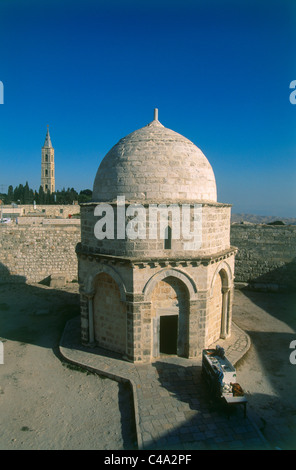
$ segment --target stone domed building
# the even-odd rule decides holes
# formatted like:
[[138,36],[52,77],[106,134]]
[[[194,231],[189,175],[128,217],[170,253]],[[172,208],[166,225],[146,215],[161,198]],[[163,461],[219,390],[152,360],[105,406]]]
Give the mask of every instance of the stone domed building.
[[200,354],[201,350],[220,338],[227,338],[231,333],[231,327],[235,248],[230,246],[230,204],[217,203],[217,195],[215,178],[211,165],[201,150],[188,139],[162,125],[155,110],[154,121],[120,140],[107,154],[100,164],[94,181],[92,203],[81,204],[81,242],[77,247],[79,277],[81,300],[81,327],[83,343],[98,346],[120,354],[132,362],[151,362],[162,354],[172,354],[184,357],[195,357]]

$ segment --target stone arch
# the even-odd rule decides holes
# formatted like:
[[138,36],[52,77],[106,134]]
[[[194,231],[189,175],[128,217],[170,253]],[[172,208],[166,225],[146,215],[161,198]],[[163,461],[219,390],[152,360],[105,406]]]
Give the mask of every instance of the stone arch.
[[118,272],[111,266],[102,264],[98,266],[96,270],[88,276],[85,287],[85,293],[94,293],[95,289],[95,285],[97,276],[102,273],[105,273],[111,276],[117,284],[120,292],[120,299],[123,301],[127,300],[126,299],[126,289],[125,284]]
[[190,300],[197,299],[197,288],[194,280],[185,272],[178,269],[172,268],[164,268],[152,276],[148,281],[145,286],[143,290],[144,300],[149,302],[151,299],[152,293],[157,283],[162,280],[168,277],[173,277],[177,278],[185,284],[188,290]]
[[212,279],[210,291],[210,296],[212,297],[213,292],[213,288],[216,278],[221,271],[222,285],[225,288],[230,288],[232,285],[233,277],[231,269],[229,265],[229,264],[224,261],[218,265]]

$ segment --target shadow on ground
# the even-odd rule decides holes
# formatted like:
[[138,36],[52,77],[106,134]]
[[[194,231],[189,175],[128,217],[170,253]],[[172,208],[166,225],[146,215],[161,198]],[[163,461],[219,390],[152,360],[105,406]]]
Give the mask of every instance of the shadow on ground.
[[[221,399],[211,396],[207,385],[202,378],[201,366],[195,366],[185,367],[165,361],[156,361],[153,365],[157,372],[159,383],[168,392],[163,409],[168,411],[161,418],[169,420],[174,416],[183,417],[183,423],[166,431],[164,427],[159,438],[148,444],[146,449],[176,449],[203,450],[210,449],[214,450],[221,449],[262,449],[267,447],[259,437],[255,428],[248,418],[244,418],[243,409],[239,407],[229,409]],[[172,410],[169,406],[170,401],[173,397],[178,404]]]
[[[20,345],[32,345],[51,350],[56,358],[67,368],[82,372],[86,372],[78,367],[74,367],[65,362],[61,357],[59,349],[60,340],[67,322],[80,314],[78,284],[69,284],[63,289],[54,289],[42,284],[26,284],[24,278],[17,276],[10,276],[11,282],[0,282],[0,338],[4,345],[6,341],[16,342]],[[125,450],[133,449],[135,440],[133,399],[130,387],[126,384],[118,383],[118,402],[121,425],[121,433]],[[18,357],[18,364],[21,365],[22,358]],[[11,411],[11,420],[15,419]],[[36,363],[38,367],[38,357]]]
[[52,289],[48,287],[14,282],[0,285],[0,334],[2,339],[37,345],[41,347],[52,348],[56,355],[59,340],[65,325],[68,320],[79,314],[79,295],[74,292]]

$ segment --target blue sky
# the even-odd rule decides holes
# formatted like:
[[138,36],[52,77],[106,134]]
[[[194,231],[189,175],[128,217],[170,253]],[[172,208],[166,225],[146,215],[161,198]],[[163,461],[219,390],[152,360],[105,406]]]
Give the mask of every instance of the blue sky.
[[0,79],[4,85],[4,104],[0,106],[0,188],[27,182],[34,190],[40,187],[41,151],[48,123],[55,152],[56,170],[56,188],[73,187],[78,191],[92,187],[97,168],[107,151],[121,138],[152,121],[154,107],[159,108],[159,119],[162,124],[192,140],[207,156],[215,172],[219,202],[233,203],[233,211],[296,218],[296,106],[290,103],[290,82],[296,79],[296,2],[287,0],[234,0],[175,0],[74,1],[0,0]]

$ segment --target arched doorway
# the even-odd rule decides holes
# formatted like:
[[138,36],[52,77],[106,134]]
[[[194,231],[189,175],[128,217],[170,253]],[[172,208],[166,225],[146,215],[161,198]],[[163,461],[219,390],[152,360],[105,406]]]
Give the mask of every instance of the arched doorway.
[[187,287],[181,280],[172,276],[169,276],[159,281],[154,287],[151,298],[151,311],[153,330],[152,339],[153,345],[152,349],[153,353],[153,357],[157,357],[161,354],[170,354],[188,357],[189,345],[189,296]]
[[108,273],[100,273],[96,278],[94,283],[95,291],[93,302],[94,328],[94,338],[98,345],[104,348],[123,354],[126,352],[126,305],[121,299],[120,290],[115,280]]

